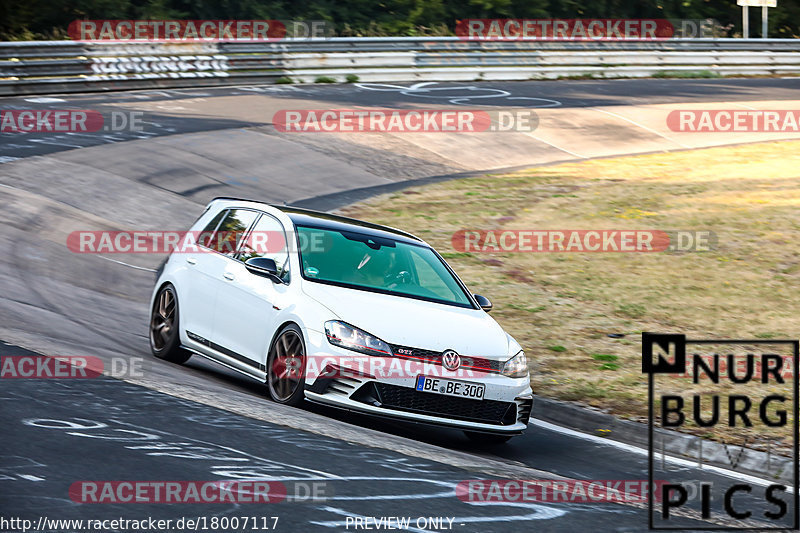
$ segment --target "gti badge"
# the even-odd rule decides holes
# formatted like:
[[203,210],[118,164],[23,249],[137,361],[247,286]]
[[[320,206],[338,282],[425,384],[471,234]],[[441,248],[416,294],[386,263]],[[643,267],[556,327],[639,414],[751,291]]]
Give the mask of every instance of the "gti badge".
[[442,355],[442,363],[444,367],[448,370],[452,371],[456,370],[460,367],[461,363],[461,359],[458,353],[453,350],[445,350]]

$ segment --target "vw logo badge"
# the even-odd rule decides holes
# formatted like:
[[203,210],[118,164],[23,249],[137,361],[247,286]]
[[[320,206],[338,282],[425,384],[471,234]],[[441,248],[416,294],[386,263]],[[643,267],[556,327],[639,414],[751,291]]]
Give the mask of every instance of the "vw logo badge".
[[442,355],[442,362],[444,367],[448,370],[452,371],[456,370],[460,367],[461,363],[461,359],[458,353],[453,350],[445,350]]

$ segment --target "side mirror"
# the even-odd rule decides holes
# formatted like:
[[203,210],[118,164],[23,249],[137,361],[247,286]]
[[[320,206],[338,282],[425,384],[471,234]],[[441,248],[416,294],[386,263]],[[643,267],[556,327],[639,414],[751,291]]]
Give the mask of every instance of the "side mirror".
[[254,257],[247,260],[245,264],[246,269],[252,274],[268,278],[277,283],[283,283],[283,280],[278,276],[277,265],[273,259],[262,257]]
[[474,297],[476,301],[483,310],[488,313],[492,310],[493,306],[489,299],[481,295],[475,294]]

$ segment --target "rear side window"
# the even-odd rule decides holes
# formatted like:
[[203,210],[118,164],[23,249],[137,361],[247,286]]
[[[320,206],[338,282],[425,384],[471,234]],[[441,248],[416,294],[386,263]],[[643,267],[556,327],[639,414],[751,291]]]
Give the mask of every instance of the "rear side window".
[[223,217],[227,212],[227,210],[222,210],[207,224],[197,237],[196,242],[197,244],[205,247],[209,247],[214,233]]
[[[197,242],[202,245],[215,251],[232,257],[236,251],[247,230],[255,220],[258,214],[257,212],[251,210],[241,209],[230,209],[216,216],[222,218],[215,230],[210,230],[207,238],[205,235],[208,228],[213,226],[214,220],[211,221],[201,235],[202,239]],[[220,216],[224,213],[224,217]]]

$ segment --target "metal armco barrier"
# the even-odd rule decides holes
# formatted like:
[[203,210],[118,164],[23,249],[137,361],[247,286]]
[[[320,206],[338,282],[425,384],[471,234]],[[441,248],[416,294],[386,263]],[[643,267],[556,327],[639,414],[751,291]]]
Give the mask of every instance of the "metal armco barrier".
[[608,78],[690,74],[705,70],[717,75],[800,75],[800,39],[681,39],[658,41],[465,41],[455,37],[437,38],[339,38],[311,41],[283,41],[271,43],[227,42],[215,43],[82,43],[66,41],[0,42],[0,95],[77,92],[266,83],[287,77],[294,82],[312,83],[322,77],[344,82],[349,74],[369,82],[406,81],[458,81],[552,79],[564,77],[587,77]]

